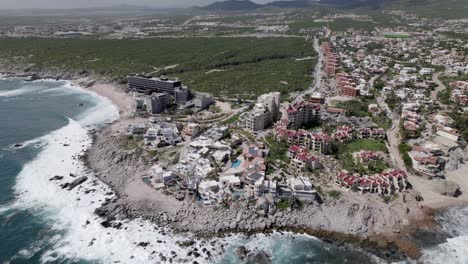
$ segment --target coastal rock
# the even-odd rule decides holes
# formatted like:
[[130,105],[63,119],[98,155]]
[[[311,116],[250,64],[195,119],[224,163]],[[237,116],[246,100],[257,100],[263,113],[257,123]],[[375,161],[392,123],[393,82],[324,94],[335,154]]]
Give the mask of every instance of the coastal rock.
[[236,221],[232,221],[229,227],[231,229],[236,229],[237,225],[237,222]]
[[189,247],[194,245],[197,243],[194,240],[190,239],[190,240],[185,241],[181,241],[175,242],[181,247]]
[[249,252],[249,250],[248,250],[243,246],[239,246],[235,251],[236,254],[241,261],[244,260]]
[[243,213],[244,212],[242,208],[241,210],[238,211],[236,218],[237,223],[241,222],[242,221]]
[[149,245],[151,243],[147,242],[140,242],[136,245],[140,247],[145,247]]
[[61,180],[65,177],[57,175],[49,179],[49,181],[56,181]]
[[436,180],[434,187],[437,192],[443,195],[453,197],[458,197],[460,194],[461,196],[460,186],[456,183],[451,181],[443,180],[438,180],[437,182]]
[[68,190],[72,190],[73,189],[79,185],[85,182],[88,178],[85,176],[81,176],[83,177],[80,177],[71,182],[68,186]]
[[458,147],[449,152],[449,156],[445,165],[445,170],[448,171],[453,171],[459,169],[463,161],[467,160],[468,158],[468,148],[463,148],[465,149]]

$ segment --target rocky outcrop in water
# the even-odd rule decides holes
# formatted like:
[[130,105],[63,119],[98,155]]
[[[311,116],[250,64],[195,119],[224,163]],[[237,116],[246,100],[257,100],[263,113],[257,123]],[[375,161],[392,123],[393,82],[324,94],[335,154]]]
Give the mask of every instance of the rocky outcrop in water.
[[83,177],[80,177],[76,179],[70,183],[69,182],[68,189],[68,190],[72,190],[79,185],[85,182],[88,178],[85,176],[81,176]]

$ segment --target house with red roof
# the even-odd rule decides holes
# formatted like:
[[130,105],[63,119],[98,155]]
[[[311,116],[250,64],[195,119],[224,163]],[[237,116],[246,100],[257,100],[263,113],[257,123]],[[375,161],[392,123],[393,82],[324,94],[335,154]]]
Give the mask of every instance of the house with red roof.
[[301,101],[303,102],[296,103],[288,106],[287,112],[288,126],[293,129],[297,129],[303,126],[314,122],[318,122],[320,119],[320,111],[321,107],[320,103],[313,103],[309,101]]
[[377,174],[371,175],[360,175],[355,173],[353,174],[345,170],[338,172],[336,179],[336,184],[343,188],[361,192],[362,194],[367,193],[374,193],[378,194],[387,195],[403,191],[409,187],[407,179],[407,174],[401,170],[395,169],[391,170]]
[[318,157],[312,155],[306,148],[295,145],[294,145],[289,148],[288,152],[288,156],[290,159],[290,169],[295,172],[304,172],[309,171],[313,169],[317,169],[321,166],[320,165]]
[[385,130],[382,128],[361,128],[357,130],[357,137],[360,139],[385,139],[386,135]]
[[354,128],[351,126],[341,126],[332,134],[332,138],[334,141],[343,143],[344,142],[348,142],[354,139]]
[[381,160],[382,158],[379,154],[373,151],[364,150],[360,150],[360,151],[355,153],[354,156],[357,161],[365,165],[369,164],[369,163],[374,161]]
[[422,147],[414,145],[416,146],[412,146],[412,150],[408,153],[412,160],[413,168],[417,173],[421,174],[426,176],[433,177],[443,176],[444,171],[446,162],[444,158],[439,156],[436,156],[428,150]]
[[313,132],[301,129],[297,130],[288,129],[283,123],[278,122],[275,126],[273,132],[276,139],[281,142],[285,142],[291,145],[296,145],[301,146],[307,149],[317,153],[327,154],[331,153],[332,143],[332,138],[326,133],[318,131]]

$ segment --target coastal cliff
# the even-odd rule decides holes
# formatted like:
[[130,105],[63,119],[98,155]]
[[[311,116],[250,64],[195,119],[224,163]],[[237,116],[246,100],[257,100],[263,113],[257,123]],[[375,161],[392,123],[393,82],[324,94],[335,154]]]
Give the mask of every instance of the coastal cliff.
[[[142,218],[151,220],[161,226],[169,226],[176,232],[190,232],[202,237],[213,236],[221,236],[227,233],[247,233],[264,232],[270,230],[286,230],[302,232],[326,238],[327,237],[342,239],[346,242],[363,242],[386,247],[389,243],[399,243],[393,238],[414,221],[424,221],[428,215],[420,204],[422,199],[418,192],[408,189],[387,203],[374,195],[344,192],[339,199],[326,197],[322,203],[305,204],[296,208],[279,209],[265,201],[265,206],[246,201],[236,201],[223,206],[213,207],[198,203],[194,197],[187,195],[182,202],[160,190],[154,190],[143,182],[141,178],[152,164],[152,156],[138,148],[132,149],[127,147],[125,137],[118,132],[132,120],[122,120],[105,128],[95,135],[95,142],[86,155],[87,163],[96,173],[99,178],[113,188],[118,195],[117,199],[105,202],[95,213],[106,219]],[[404,252],[408,255],[418,256],[417,252]]]

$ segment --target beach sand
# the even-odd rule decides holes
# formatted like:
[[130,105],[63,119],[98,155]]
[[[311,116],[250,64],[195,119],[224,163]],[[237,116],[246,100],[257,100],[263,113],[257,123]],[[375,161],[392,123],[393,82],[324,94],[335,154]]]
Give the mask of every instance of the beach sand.
[[[126,118],[131,116],[134,104],[133,99],[130,95],[124,92],[122,88],[114,84],[108,83],[101,83],[97,82],[91,86],[83,89],[86,89],[94,92],[101,96],[108,98],[111,101],[118,107],[121,118]],[[82,86],[80,83],[92,81],[86,78],[81,78],[83,79],[78,79],[73,81],[72,83],[77,86]]]
[[441,209],[449,207],[453,207],[457,206],[468,205],[468,164],[463,164],[458,170],[446,172],[446,179],[453,182],[457,183],[460,187],[462,194],[458,197],[451,197],[442,195],[436,191],[435,187],[436,183],[436,180],[429,180],[424,177],[412,176],[409,181],[412,183],[415,190],[419,191],[424,199],[422,205],[435,209]]

